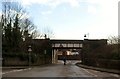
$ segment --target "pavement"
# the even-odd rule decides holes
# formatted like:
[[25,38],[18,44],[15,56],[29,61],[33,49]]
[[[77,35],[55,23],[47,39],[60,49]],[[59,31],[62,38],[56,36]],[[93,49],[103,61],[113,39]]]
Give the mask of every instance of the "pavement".
[[96,70],[98,71],[111,73],[118,74],[120,75],[120,70],[110,69],[101,68],[90,66],[84,65],[80,63],[76,63],[76,65],[83,68]]

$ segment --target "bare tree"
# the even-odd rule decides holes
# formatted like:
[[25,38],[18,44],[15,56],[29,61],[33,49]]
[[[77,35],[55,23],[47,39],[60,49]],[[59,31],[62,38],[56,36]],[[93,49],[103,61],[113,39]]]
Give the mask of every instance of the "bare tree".
[[108,43],[111,44],[120,44],[120,36],[112,36],[108,37]]
[[52,29],[49,27],[45,27],[43,30],[43,34],[46,35],[46,38],[53,38],[54,37],[54,33]]
[[41,36],[41,34],[36,30],[37,28],[29,18],[25,18],[27,19],[21,20],[23,21],[22,23],[22,27],[21,31],[22,29],[23,38],[26,39],[29,37],[33,38],[33,39],[42,37]]
[[20,50],[19,47],[20,49],[20,44],[22,40],[22,37],[20,29],[21,29],[19,25],[20,24],[19,19],[20,21],[19,17],[20,19],[19,15],[20,15],[22,11],[20,10],[22,10],[20,5],[16,2],[3,2],[2,5],[2,16],[1,20],[2,24],[2,37],[3,35],[2,39],[3,43],[2,46],[3,44],[3,49],[8,51],[5,52],[10,52],[15,50],[16,51]]
[[2,13],[3,13],[1,18],[2,30],[3,48],[5,51],[7,47],[7,50],[10,50],[7,52],[11,51],[12,47],[13,49],[13,50],[17,48],[17,49],[21,48],[19,44],[21,44],[21,43],[23,40],[23,38],[28,38],[30,36],[35,38],[36,36],[34,35],[38,32],[34,29],[36,29],[35,26],[31,20],[27,17],[26,16],[27,13],[26,12],[19,3],[15,2],[3,2],[2,5]]

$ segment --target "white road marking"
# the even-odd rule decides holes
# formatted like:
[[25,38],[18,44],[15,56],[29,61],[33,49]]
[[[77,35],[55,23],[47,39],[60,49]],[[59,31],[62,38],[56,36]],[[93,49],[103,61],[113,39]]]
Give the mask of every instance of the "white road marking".
[[98,76],[94,74],[85,69],[83,69],[83,70],[92,75],[95,77],[96,77]]
[[111,72],[111,75],[115,77],[120,77],[120,75],[116,74],[112,74]]
[[28,69],[24,69],[14,70],[2,73],[3,75],[8,73],[17,72],[27,70],[33,69],[31,68],[26,68]]

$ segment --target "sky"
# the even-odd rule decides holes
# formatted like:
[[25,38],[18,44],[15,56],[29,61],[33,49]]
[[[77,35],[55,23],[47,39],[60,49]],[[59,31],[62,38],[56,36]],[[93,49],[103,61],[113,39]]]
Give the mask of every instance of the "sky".
[[118,1],[120,0],[19,0],[29,14],[29,16],[34,23],[37,27],[38,32],[42,32],[44,28],[48,28],[53,31],[54,35],[55,36],[51,39],[84,39],[84,35],[87,34],[87,38],[90,39],[105,39],[109,37],[110,36],[117,36],[118,34]]

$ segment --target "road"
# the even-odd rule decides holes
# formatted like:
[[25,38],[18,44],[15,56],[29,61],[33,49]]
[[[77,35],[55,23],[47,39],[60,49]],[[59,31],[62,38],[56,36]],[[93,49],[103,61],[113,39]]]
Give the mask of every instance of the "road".
[[119,77],[119,75],[110,73],[102,72],[89,69],[85,69],[77,66],[75,65],[76,61],[67,61],[67,65],[63,65],[63,62],[61,61],[59,61],[59,63],[47,66],[36,67],[24,69],[13,70],[8,72],[3,72],[2,76],[5,77]]

